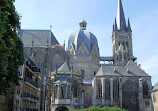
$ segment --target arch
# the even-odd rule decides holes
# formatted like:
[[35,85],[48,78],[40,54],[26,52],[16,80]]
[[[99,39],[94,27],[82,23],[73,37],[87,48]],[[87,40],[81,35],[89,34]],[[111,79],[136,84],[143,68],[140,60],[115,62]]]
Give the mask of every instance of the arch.
[[57,111],[64,111],[68,110],[68,108],[64,106],[59,106],[61,107],[58,107],[54,110]]
[[102,86],[101,79],[99,79],[97,83],[97,98],[102,98]]
[[139,110],[139,106],[138,95],[137,86],[135,82],[131,80],[128,80],[123,84],[122,89],[122,98],[123,96],[122,100],[122,104],[123,108],[128,109],[130,109],[130,111],[138,111]]
[[114,91],[113,96],[115,102],[116,100],[116,103],[119,97],[119,85],[117,80],[114,80],[113,85],[113,93]]
[[54,96],[55,94],[55,98],[58,98],[58,92],[59,94],[58,89],[59,86],[57,85],[55,85],[55,89],[54,94],[55,92]]
[[64,84],[63,83],[60,87],[60,92],[61,90],[60,95],[61,100],[62,99],[65,99],[66,97],[66,85]]
[[78,97],[78,82],[75,80],[72,86],[73,90],[73,95],[74,97]]
[[105,82],[105,91],[106,91],[105,95],[105,99],[110,99],[110,81],[107,79]]

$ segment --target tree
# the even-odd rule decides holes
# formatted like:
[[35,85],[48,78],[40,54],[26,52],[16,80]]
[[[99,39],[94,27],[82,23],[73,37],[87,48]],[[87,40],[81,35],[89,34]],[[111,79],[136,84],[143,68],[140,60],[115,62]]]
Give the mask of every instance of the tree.
[[80,110],[74,109],[68,110],[71,111],[127,111],[124,109],[121,110],[120,108],[112,107],[105,107],[101,108],[94,106],[91,107],[83,109],[78,109]]
[[20,17],[16,11],[13,3],[16,2],[13,0],[0,0],[0,94],[6,94],[6,93],[12,84],[18,84],[19,78],[19,66],[20,66],[24,63],[24,59],[23,44],[21,40],[18,36],[18,35],[20,31]]

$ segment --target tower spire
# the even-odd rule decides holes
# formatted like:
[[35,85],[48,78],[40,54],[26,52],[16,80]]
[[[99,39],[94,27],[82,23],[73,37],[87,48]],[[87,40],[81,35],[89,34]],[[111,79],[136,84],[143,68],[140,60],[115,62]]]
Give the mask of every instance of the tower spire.
[[121,0],[118,0],[118,4],[117,15],[117,21],[116,19],[117,23],[118,30],[122,29],[126,29],[127,27],[126,28],[126,23],[123,9],[122,2]]
[[128,17],[128,31],[132,31],[131,28],[130,21]]

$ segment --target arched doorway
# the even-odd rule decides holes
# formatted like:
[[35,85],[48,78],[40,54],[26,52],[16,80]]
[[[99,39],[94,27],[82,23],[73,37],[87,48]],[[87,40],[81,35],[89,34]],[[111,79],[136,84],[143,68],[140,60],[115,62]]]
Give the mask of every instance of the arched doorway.
[[69,109],[63,106],[59,106],[61,107],[58,107],[54,110],[57,111],[65,111]]
[[123,96],[122,100],[122,104],[123,108],[127,109],[129,111],[138,111],[139,109],[139,108],[138,104],[139,106],[138,101],[138,94],[137,87],[136,82],[135,84],[132,80],[128,80],[123,84],[122,89],[122,98]]

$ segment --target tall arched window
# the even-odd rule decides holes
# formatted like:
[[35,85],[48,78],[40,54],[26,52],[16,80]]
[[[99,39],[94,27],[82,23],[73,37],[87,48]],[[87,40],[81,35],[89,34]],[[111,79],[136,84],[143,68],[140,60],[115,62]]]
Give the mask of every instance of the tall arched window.
[[116,79],[113,83],[113,95],[114,101],[118,101],[117,100],[119,96],[119,88],[117,80]]
[[67,85],[67,98],[70,99],[70,91],[71,93],[70,89],[70,85]]
[[110,99],[110,82],[111,81],[107,80],[105,82],[105,99]]
[[61,88],[60,92],[61,90],[60,94],[60,98],[62,99],[65,99],[66,88],[64,84],[62,84],[60,88]]
[[55,98],[58,98],[58,85],[55,85]]
[[99,79],[97,83],[97,98],[102,98],[102,88],[101,79]]
[[76,97],[78,96],[78,85],[77,81],[74,81],[73,86],[73,96]]
[[143,95],[146,96],[148,95],[148,85],[146,81],[143,81]]

